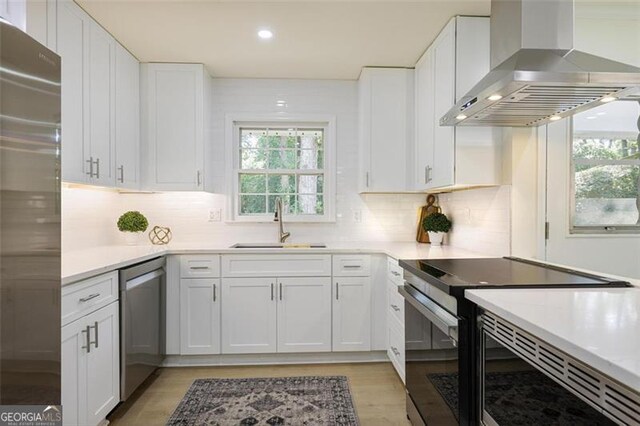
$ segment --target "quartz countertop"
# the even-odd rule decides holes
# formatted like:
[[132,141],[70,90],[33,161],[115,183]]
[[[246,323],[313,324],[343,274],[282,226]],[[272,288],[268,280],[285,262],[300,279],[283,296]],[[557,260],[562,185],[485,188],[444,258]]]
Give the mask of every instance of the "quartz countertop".
[[594,289],[510,289],[492,290],[488,289],[468,290],[465,293],[466,298],[500,317],[572,356],[598,371],[637,391],[640,391],[640,288]]
[[162,246],[154,246],[149,244],[136,246],[127,246],[123,245],[98,247],[74,251],[65,251],[62,255],[62,285],[68,284],[160,256],[171,254],[199,254],[206,253],[229,254],[263,254],[267,253],[276,254],[293,254],[297,253],[316,254],[320,253],[327,254],[354,253],[371,254],[385,254],[396,259],[422,259],[484,257],[489,257],[481,254],[449,246],[434,246],[412,242],[381,242],[364,241],[360,242],[326,242],[326,248],[289,248],[275,249],[271,248],[243,249],[230,248],[235,242],[208,244],[196,244],[179,243]]

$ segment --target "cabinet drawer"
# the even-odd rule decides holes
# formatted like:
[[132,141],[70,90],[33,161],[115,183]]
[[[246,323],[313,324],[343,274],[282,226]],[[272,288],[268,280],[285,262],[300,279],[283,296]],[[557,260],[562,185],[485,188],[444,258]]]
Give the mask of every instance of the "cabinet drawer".
[[306,255],[290,254],[282,255],[275,254],[273,255],[222,255],[222,277],[308,277],[331,276],[331,255],[319,255],[315,254]]
[[62,324],[63,326],[79,318],[118,300],[118,271],[114,271],[63,287],[62,292]]
[[388,328],[388,356],[403,382],[405,382],[405,358],[404,335],[404,331],[395,320],[390,320]]
[[389,316],[395,317],[400,324],[404,327],[404,301],[403,296],[399,294],[397,290],[397,286],[390,284],[387,289],[388,295],[387,299],[388,301],[388,308]]
[[333,255],[333,276],[369,276],[371,269],[371,259],[369,255]]
[[220,276],[220,255],[185,255],[180,257],[180,274],[181,278],[212,278]]
[[387,261],[387,275],[388,279],[392,281],[398,285],[403,285],[403,269],[399,265],[397,260],[389,257]]

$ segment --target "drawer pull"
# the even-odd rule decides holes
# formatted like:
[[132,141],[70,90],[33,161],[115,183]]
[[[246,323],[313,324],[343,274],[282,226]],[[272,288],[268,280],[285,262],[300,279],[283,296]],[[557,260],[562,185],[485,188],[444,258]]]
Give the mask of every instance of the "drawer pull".
[[206,270],[210,268],[207,266],[190,266],[190,269],[195,270]]
[[399,357],[400,355],[400,353],[397,348],[396,348],[392,346],[391,345],[391,349],[394,354]]
[[390,271],[394,276],[399,277],[400,275],[400,273],[396,271]]
[[343,268],[348,269],[354,269],[361,268],[361,265],[343,265]]
[[389,305],[397,312],[401,311],[400,310],[400,309],[397,305],[393,304]]
[[89,295],[85,297],[78,299],[80,300],[78,301],[83,303],[91,300],[100,296],[100,293],[96,293]]

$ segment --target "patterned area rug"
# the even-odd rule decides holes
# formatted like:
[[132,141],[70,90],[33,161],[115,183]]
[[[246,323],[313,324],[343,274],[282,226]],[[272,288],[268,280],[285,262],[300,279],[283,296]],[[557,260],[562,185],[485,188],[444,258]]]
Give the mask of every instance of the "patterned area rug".
[[[586,426],[615,425],[615,423],[593,409],[563,388],[559,387],[554,381],[538,371],[515,371],[511,372],[492,372],[486,374],[485,392],[486,410],[499,425],[527,426],[554,425],[561,426]],[[440,373],[426,375],[458,418],[458,375],[454,373]]]
[[196,379],[166,425],[172,426],[213,425],[217,426],[238,425],[244,426],[259,425],[299,425],[358,426],[359,422],[352,401],[347,378],[343,376],[311,376],[305,377],[230,379]]

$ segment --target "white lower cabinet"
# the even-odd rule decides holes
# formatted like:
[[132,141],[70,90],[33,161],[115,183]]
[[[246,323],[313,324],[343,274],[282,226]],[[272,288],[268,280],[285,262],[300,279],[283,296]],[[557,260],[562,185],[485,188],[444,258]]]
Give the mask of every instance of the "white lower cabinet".
[[185,354],[220,354],[220,279],[213,279],[200,278],[196,279],[180,279],[180,323],[181,327],[180,334],[180,353]]
[[254,353],[272,353],[277,351],[277,328],[276,317],[277,313],[276,298],[276,278],[222,278],[222,353],[229,354]]
[[62,327],[62,404],[64,408],[64,425],[94,426],[103,421],[108,413],[118,404],[120,399],[119,342],[119,304],[114,302]]
[[333,342],[332,347],[333,351],[370,351],[371,347],[371,290],[370,285],[371,281],[369,277],[336,277],[333,284]]
[[331,277],[313,277],[311,278],[278,278],[277,339],[278,352],[318,352],[331,351]]

